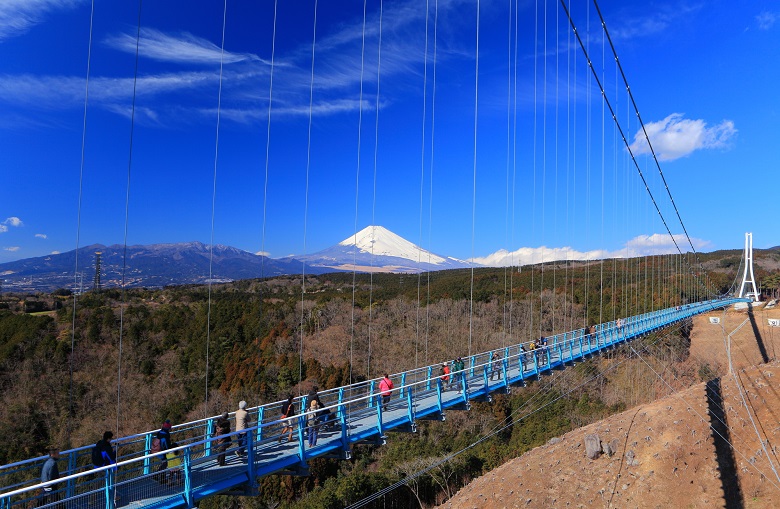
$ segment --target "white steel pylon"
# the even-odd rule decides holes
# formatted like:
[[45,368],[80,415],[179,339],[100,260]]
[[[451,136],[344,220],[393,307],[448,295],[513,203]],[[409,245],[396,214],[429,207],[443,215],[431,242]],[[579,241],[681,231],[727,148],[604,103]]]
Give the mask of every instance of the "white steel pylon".
[[[738,297],[752,297],[754,301],[759,301],[759,294],[757,290],[753,269],[753,252],[752,233],[745,233],[745,268],[743,274],[743,278]],[[748,282],[752,285],[752,292],[745,293],[745,287]]]

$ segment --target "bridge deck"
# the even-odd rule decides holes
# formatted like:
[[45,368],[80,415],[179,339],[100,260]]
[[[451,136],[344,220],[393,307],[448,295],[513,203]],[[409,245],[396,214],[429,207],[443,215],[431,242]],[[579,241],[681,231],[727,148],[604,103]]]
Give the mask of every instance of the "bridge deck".
[[[149,454],[154,430],[113,441],[119,452],[119,462],[116,466],[93,469],[89,464],[91,445],[63,452],[68,464],[57,484],[55,494],[44,507],[73,508],[101,507],[160,508],[192,507],[198,500],[218,493],[253,494],[256,478],[276,473],[307,474],[307,460],[317,457],[349,458],[351,444],[370,441],[383,444],[386,430],[415,431],[418,419],[445,419],[447,409],[468,409],[472,400],[490,398],[491,394],[508,390],[511,385],[521,383],[603,350],[698,314],[748,300],[731,298],[703,302],[657,311],[599,325],[593,333],[581,329],[548,337],[548,347],[528,351],[528,342],[497,350],[503,355],[497,362],[491,361],[492,350],[464,358],[466,365],[464,371],[451,374],[448,383],[440,378],[437,364],[392,375],[396,388],[386,411],[378,403],[378,379],[320,392],[320,398],[331,412],[332,421],[317,427],[319,436],[315,447],[307,446],[307,414],[296,416],[293,440],[280,442],[282,425],[279,419],[282,401],[251,409],[256,425],[245,432],[246,457],[237,456],[240,435],[234,432],[229,435],[232,441],[226,452],[226,464],[220,467],[217,462],[219,451],[213,431],[216,417],[175,426],[172,436],[178,447],[167,453],[178,453],[177,459],[170,458],[168,468],[158,471],[166,453]],[[39,472],[45,456],[0,467],[0,509],[27,506],[38,497],[42,486],[34,478]],[[297,409],[306,408],[308,402],[306,396],[296,400]]]

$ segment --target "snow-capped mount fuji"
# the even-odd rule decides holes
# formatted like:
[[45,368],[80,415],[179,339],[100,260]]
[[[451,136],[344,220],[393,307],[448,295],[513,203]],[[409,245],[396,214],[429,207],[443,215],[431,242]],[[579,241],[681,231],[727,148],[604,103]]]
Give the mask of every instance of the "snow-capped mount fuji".
[[374,272],[412,273],[470,267],[468,262],[454,258],[434,254],[422,248],[381,226],[369,226],[331,247],[309,255],[294,257],[310,266],[345,271]]

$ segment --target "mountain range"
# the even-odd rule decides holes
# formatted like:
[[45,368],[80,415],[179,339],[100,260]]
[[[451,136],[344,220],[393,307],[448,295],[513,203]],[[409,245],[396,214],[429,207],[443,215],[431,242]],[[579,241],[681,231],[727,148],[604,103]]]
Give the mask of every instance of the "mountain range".
[[124,286],[156,288],[171,285],[200,284],[293,274],[318,274],[341,271],[414,273],[427,271],[469,267],[468,262],[428,252],[381,226],[370,226],[333,246],[312,254],[275,259],[222,245],[209,246],[200,242],[127,246],[94,244],[64,253],[25,259],[0,264],[0,281],[2,290],[23,292],[52,291],[59,288],[92,289],[95,283],[97,253],[100,253],[100,284],[102,288],[122,287],[124,277]]

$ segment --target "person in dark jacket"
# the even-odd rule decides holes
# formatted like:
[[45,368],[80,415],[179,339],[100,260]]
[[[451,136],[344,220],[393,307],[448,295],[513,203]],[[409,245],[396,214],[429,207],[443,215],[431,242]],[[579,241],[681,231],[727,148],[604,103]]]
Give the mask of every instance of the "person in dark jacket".
[[[166,420],[162,425],[160,430],[157,432],[156,437],[159,441],[159,448],[161,452],[171,448],[171,430],[172,426],[170,420]],[[166,455],[159,455],[160,463],[157,469],[158,471],[162,471],[168,468],[167,458]]]
[[292,441],[292,435],[294,430],[294,426],[293,424],[295,420],[296,410],[294,400],[294,396],[290,394],[286,403],[283,404],[281,410],[281,419],[284,425],[279,437],[278,441],[280,444],[283,440],[285,433],[288,433],[288,442]]
[[217,449],[219,453],[217,459],[218,465],[225,466],[226,462],[226,451],[229,447],[232,441],[230,436],[223,436],[229,434],[231,431],[231,424],[230,424],[228,412],[224,412],[216,422],[216,434],[221,436],[217,440]]
[[116,454],[111,444],[111,440],[113,437],[113,433],[109,431],[104,432],[102,440],[98,441],[93,448],[92,461],[95,468],[98,468],[116,463]]
[[[53,481],[59,478],[59,472],[57,462],[59,458],[59,449],[53,447],[49,449],[49,456],[42,467],[41,474],[41,483]],[[43,487],[40,495],[37,501],[37,508],[57,501],[57,482]]]

